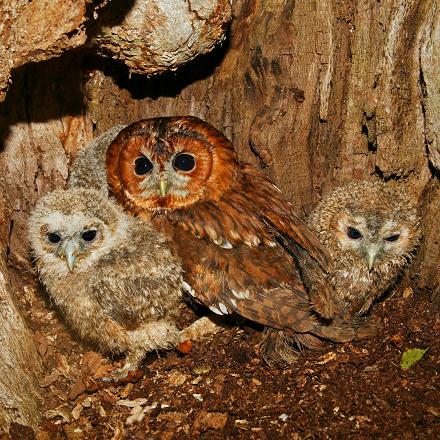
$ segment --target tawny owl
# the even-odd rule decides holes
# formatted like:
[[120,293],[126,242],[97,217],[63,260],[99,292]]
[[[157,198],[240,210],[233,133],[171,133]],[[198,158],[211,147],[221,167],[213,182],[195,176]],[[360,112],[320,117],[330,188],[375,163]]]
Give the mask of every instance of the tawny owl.
[[329,280],[334,289],[334,295],[349,315],[361,315],[367,312],[375,300],[391,287],[403,269],[410,260],[421,238],[417,205],[409,196],[402,186],[394,187],[381,182],[366,181],[361,183],[353,183],[337,189],[323,198],[308,219],[308,224],[329,251],[331,256],[328,274]]
[[114,202],[96,190],[70,189],[55,191],[39,199],[29,221],[29,238],[41,280],[68,324],[83,340],[93,343],[104,353],[126,353],[125,366],[117,372],[123,376],[129,371],[136,368],[146,353],[155,350],[173,348],[179,341],[179,332],[173,321],[179,309],[182,281],[180,263],[172,254],[163,236],[143,222],[128,215]]
[[[277,186],[262,172],[248,164],[238,162],[232,145],[223,134],[205,122],[195,117],[163,117],[138,121],[123,129],[109,146],[107,153],[107,176],[111,192],[131,213],[151,222],[170,238],[182,260],[189,292],[199,301],[218,314],[236,313],[254,321],[278,329],[288,329],[341,341],[359,337],[358,328],[363,321],[342,322],[337,318],[321,323],[311,311],[310,299],[314,309],[326,318],[336,316],[339,311],[322,279],[327,262],[327,253],[316,237],[293,212],[292,207]],[[322,287],[313,297],[309,298],[296,268],[295,259],[300,259],[303,252],[310,256],[308,266]]]
[[[324,197],[310,216],[307,223],[329,250],[330,260],[326,277],[337,303],[341,304],[341,311],[348,321],[352,317],[366,314],[374,301],[392,287],[402,270],[409,262],[420,241],[419,217],[415,201],[411,199],[402,186],[393,187],[380,182],[365,181],[360,183],[352,183],[335,190]],[[282,332],[269,332],[269,336],[263,349],[269,352],[267,356],[287,360],[299,341],[297,335],[287,335]],[[314,288],[313,271],[309,273],[306,260],[302,272],[303,278],[310,291]],[[309,347],[320,344],[309,335],[306,343]]]

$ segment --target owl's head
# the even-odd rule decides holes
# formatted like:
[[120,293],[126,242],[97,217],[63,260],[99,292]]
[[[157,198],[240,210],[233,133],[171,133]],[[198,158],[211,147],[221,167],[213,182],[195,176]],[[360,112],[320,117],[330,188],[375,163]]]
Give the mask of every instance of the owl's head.
[[133,123],[122,130],[110,145],[107,151],[107,175],[110,189],[123,204],[129,205],[132,211],[145,210],[153,212],[179,209],[190,206],[201,201],[216,200],[232,185],[237,173],[238,165],[232,144],[218,130],[196,117],[188,116],[184,117],[162,117],[143,120]]
[[28,221],[28,235],[37,266],[40,271],[54,276],[65,275],[70,272],[80,272],[88,269],[96,261],[106,254],[124,238],[128,225],[128,218],[116,204],[96,190],[80,189],[73,188],[66,190],[56,190],[39,199]]
[[360,261],[371,272],[375,270],[387,270],[392,267],[399,268],[403,266],[417,246],[420,240],[419,217],[416,205],[402,187],[392,187],[380,182],[367,182],[352,183],[335,190],[323,198],[310,217],[309,224],[317,233],[319,238],[328,245],[330,251],[336,247],[339,254],[345,254],[352,261]]

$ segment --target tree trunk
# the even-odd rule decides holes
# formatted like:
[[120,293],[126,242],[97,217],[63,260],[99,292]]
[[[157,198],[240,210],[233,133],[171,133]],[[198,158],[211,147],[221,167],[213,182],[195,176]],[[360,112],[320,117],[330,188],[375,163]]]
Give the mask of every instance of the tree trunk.
[[121,60],[134,72],[151,74],[171,70],[201,54],[211,51],[215,45],[224,38],[225,28],[231,17],[231,8],[228,0],[175,1],[171,0],[89,0],[33,0],[4,0],[0,5],[0,58],[2,62],[0,66],[0,102],[4,99],[11,77],[11,70],[30,62],[38,62],[59,56],[64,52],[86,44],[95,48],[99,54]]
[[423,0],[377,2],[372,0],[304,2],[235,1],[232,27],[228,44],[217,52],[184,68],[176,77],[163,79],[127,78],[97,70],[90,71],[90,78],[86,85],[86,113],[96,125],[97,134],[114,125],[152,116],[191,114],[203,118],[225,132],[235,145],[241,158],[259,165],[276,180],[299,211],[308,212],[323,193],[344,182],[364,179],[373,176],[407,185],[425,206],[424,228],[426,238],[419,259],[419,285],[435,289],[440,257],[437,236],[439,228],[438,211],[439,204],[438,173],[435,168],[440,166],[440,142],[438,138],[440,119],[440,91],[438,74],[440,67],[440,7],[437,1]]
[[[11,422],[18,422],[25,425],[35,425],[38,420],[38,410],[39,396],[38,375],[41,371],[41,364],[31,334],[26,328],[11,298],[11,286],[6,263],[5,240],[1,240],[0,245],[0,341],[1,352],[0,375],[0,431],[7,430]],[[4,200],[0,198],[0,237],[8,237],[9,218],[10,214],[5,206]]]
[[[227,42],[212,53],[189,63],[176,73],[158,77],[132,76],[111,61],[103,61],[81,52],[66,54],[60,59],[23,67],[16,72],[6,100],[0,107],[3,147],[0,158],[2,193],[10,206],[2,233],[2,244],[10,267],[21,270],[31,268],[25,238],[25,225],[28,212],[42,192],[65,183],[70,163],[79,149],[93,138],[114,125],[154,116],[191,114],[204,119],[226,133],[236,146],[240,158],[260,166],[275,180],[301,213],[307,213],[325,192],[344,182],[364,179],[372,176],[406,185],[421,201],[424,213],[423,228],[425,239],[412,273],[416,277],[415,285],[434,290],[439,286],[440,249],[438,243],[440,196],[440,141],[438,135],[440,124],[440,7],[436,0],[367,0],[347,1],[236,0],[233,5],[233,19]],[[21,286],[12,284],[7,289],[20,298]],[[1,266],[6,280],[8,268]]]

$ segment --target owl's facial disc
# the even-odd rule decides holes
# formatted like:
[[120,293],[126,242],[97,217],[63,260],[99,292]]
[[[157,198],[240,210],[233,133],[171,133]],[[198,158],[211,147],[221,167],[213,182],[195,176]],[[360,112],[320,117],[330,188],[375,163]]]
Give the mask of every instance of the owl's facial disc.
[[402,246],[402,242],[408,238],[408,229],[394,222],[389,221],[384,224],[377,224],[376,217],[367,218],[363,216],[353,216],[346,213],[341,215],[337,224],[336,232],[336,236],[342,248],[348,251],[354,252],[359,254],[363,257],[370,273],[378,264],[386,261],[387,257],[399,255],[403,253],[404,246]]
[[78,234],[73,235],[59,232],[46,232],[46,239],[49,244],[53,248],[53,252],[60,258],[65,261],[70,272],[74,270],[77,260],[88,253],[92,245],[97,239],[99,237],[99,233],[97,229],[93,227],[84,229]]
[[89,218],[90,213],[85,213],[81,212],[70,214],[66,214],[56,211],[46,216],[45,221],[41,227],[40,231],[45,248],[45,252],[51,255],[59,262],[63,261],[66,264],[69,271],[80,271],[91,263],[94,255],[97,254],[97,248],[103,247],[110,244],[105,239],[109,234],[105,222],[98,218]]
[[216,201],[231,188],[237,177],[239,166],[231,143],[219,132],[203,122],[190,117],[178,117],[174,118],[154,118],[137,122],[123,129],[107,149],[107,177],[111,192],[132,211],[147,216],[147,212],[163,214],[190,207],[202,201]]
[[145,156],[141,156],[136,159],[134,163],[135,173],[138,176],[143,176],[143,180],[139,184],[142,191],[142,197],[148,197],[156,196],[163,198],[169,196],[184,197],[188,196],[189,192],[187,188],[187,185],[191,178],[187,173],[194,170],[196,161],[195,156],[184,153],[180,153],[159,164],[155,161],[149,159]]
[[120,170],[124,189],[124,195],[135,204],[149,210],[162,212],[191,205],[197,202],[202,196],[205,188],[204,184],[209,177],[212,166],[212,155],[205,142],[198,139],[184,137],[174,134],[166,139],[158,138],[144,140],[143,138],[134,138],[128,142],[121,154]]

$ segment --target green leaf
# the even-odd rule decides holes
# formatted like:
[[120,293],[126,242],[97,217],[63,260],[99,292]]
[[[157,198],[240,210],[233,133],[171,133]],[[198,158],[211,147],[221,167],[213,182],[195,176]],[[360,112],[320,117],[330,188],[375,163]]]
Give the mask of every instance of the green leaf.
[[401,368],[405,370],[409,368],[416,363],[421,360],[424,355],[429,349],[430,348],[422,349],[417,348],[413,349],[410,349],[405,351],[402,355],[401,364]]

